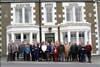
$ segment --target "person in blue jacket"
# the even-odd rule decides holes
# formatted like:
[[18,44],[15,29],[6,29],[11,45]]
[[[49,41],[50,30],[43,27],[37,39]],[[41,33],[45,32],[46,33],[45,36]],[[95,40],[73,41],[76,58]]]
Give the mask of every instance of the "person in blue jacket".
[[50,61],[51,59],[50,58],[50,54],[52,50],[50,43],[47,43],[47,60]]
[[24,50],[25,54],[25,59],[26,61],[30,61],[30,52],[31,52],[29,43],[28,42],[25,46]]

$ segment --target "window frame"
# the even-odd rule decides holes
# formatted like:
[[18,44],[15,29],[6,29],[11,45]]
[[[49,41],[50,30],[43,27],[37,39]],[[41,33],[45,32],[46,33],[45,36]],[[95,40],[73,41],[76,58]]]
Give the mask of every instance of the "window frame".
[[[45,10],[46,14],[45,12],[46,17],[46,21],[47,23],[52,23],[53,21],[53,3],[45,3]],[[52,18],[51,16],[52,20],[49,22],[48,22],[47,17],[47,13],[51,13],[46,11],[48,11],[47,8],[51,8],[51,10],[52,16],[51,14]],[[49,6],[46,6],[47,5]]]
[[[15,4],[14,9],[13,7],[14,13],[14,24],[28,24],[32,24],[33,22],[33,8],[32,10],[33,6],[32,8],[31,4],[24,4],[20,3],[22,4]],[[21,23],[17,23],[16,20],[16,10],[15,9],[17,8],[22,8],[22,22]],[[31,17],[29,19],[29,21],[28,23],[26,22],[25,21],[25,7],[28,7],[31,8],[31,12],[28,13],[31,13]],[[20,5],[24,5],[25,6],[20,6]],[[31,6],[29,6],[29,5],[30,5]],[[28,5],[28,6],[27,6],[27,5]],[[31,20],[30,19],[31,18]]]
[[[74,3],[70,4],[69,3],[66,7],[65,5],[65,15],[66,13],[65,17],[65,21],[68,23],[78,23],[83,22],[84,17],[83,16],[84,12],[83,14],[83,8],[84,10],[83,6],[78,4],[79,3],[73,4]],[[72,8],[73,18],[73,20],[72,21],[68,21],[67,18],[67,8]],[[80,21],[76,21],[76,9],[75,8],[77,7],[81,7],[81,20]]]

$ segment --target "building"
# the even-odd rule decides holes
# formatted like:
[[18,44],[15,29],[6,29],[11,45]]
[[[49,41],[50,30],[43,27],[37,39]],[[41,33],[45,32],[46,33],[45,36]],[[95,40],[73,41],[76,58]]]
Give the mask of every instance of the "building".
[[[7,47],[10,40],[12,40],[16,43],[17,43],[21,41],[28,41],[31,43],[33,42],[31,41],[40,42],[40,23],[41,25],[42,41],[50,41],[54,42],[59,41],[63,43],[68,42],[72,43],[72,42],[76,41],[78,45],[80,43],[78,42],[83,42],[86,46],[86,44],[88,40],[91,45],[92,43],[93,49],[93,55],[99,55],[100,53],[99,49],[100,49],[99,35],[98,18],[97,3],[94,1],[90,0],[86,1],[82,0],[76,1],[74,0],[74,2],[70,0],[61,0],[51,1],[53,2],[48,1],[44,2],[46,0],[42,0],[41,4],[39,3],[34,1],[25,3],[21,2],[16,3],[14,2],[10,2],[6,3],[1,1],[3,3],[0,3],[0,27],[1,25],[0,30],[1,28],[0,37],[1,37],[0,39],[2,55],[6,55],[7,51]],[[41,5],[41,10],[39,7]],[[17,0],[13,0],[15,1]]]
[[[99,33],[99,39],[100,37],[100,0],[97,0],[97,11],[98,15],[97,13],[98,17],[98,21]],[[99,40],[99,45],[100,43],[100,38]],[[100,53],[100,49],[99,47],[99,51]]]

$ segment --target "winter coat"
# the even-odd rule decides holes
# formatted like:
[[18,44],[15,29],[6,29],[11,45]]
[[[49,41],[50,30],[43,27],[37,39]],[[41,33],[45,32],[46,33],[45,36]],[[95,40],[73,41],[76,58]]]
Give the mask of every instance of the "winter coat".
[[35,45],[31,45],[30,47],[31,53],[32,55],[34,53]]
[[60,45],[59,48],[59,54],[64,53],[65,50],[64,45]]
[[39,47],[35,47],[34,50],[34,55],[39,55]]
[[92,47],[89,43],[86,47],[86,52],[89,53],[92,51]]
[[24,44],[20,45],[19,45],[18,49],[19,53],[23,53],[24,51]]
[[30,53],[31,51],[29,45],[26,45],[24,48],[25,53]]
[[41,48],[43,52],[46,52],[47,50],[47,45],[42,45]]
[[81,48],[81,55],[87,54],[86,53],[86,48],[87,47],[83,46]]
[[59,49],[56,45],[54,48],[53,46],[53,50],[54,58],[58,58],[59,54],[58,48]]
[[72,54],[77,54],[78,52],[78,46],[76,45],[72,45],[70,49]]
[[68,44],[66,45],[65,46],[65,56],[69,56],[70,49],[70,45]]
[[8,53],[13,53],[17,51],[17,49],[16,45],[12,44],[9,44],[8,47]]
[[82,53],[81,52],[81,47],[83,46],[79,45],[78,46],[78,54]]
[[50,52],[51,52],[51,48],[52,49],[50,45],[48,46],[47,47],[47,51]]

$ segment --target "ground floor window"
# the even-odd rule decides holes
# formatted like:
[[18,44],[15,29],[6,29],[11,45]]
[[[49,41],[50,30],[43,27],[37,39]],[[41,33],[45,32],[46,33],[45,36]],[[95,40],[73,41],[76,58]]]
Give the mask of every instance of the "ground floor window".
[[24,42],[30,41],[29,33],[24,33],[23,36]]
[[21,34],[20,33],[16,33],[15,36],[15,43],[21,42]]
[[9,43],[11,40],[11,34],[8,34],[9,39]]
[[[63,32],[63,43],[70,42],[72,45],[73,42],[77,42],[77,43],[81,42],[85,44],[85,32],[83,31],[81,31],[77,32],[79,31],[74,32],[70,31],[72,32]],[[87,34],[86,35],[87,35],[86,39],[89,40],[89,36],[91,35]],[[68,34],[69,33],[71,34]]]
[[77,42],[76,33],[77,32],[71,32],[71,36],[70,34],[71,38],[71,43],[76,42]]
[[[18,44],[19,42],[23,42],[26,43],[26,42],[32,43],[32,40],[33,42],[37,42],[37,33],[32,33],[32,34],[28,32],[24,33],[21,32],[20,33],[13,33],[12,35],[11,33],[8,34],[8,38],[7,38],[9,42],[13,39],[15,39],[13,40],[15,43]],[[14,36],[13,35],[14,35]],[[12,36],[13,36],[13,37]]]
[[33,33],[32,36],[33,41],[36,42],[37,42],[37,34],[35,33]]
[[45,41],[48,42],[55,42],[55,34],[53,33],[45,33]]
[[64,43],[68,42],[68,32],[63,32],[63,41]]
[[79,42],[85,43],[85,41],[84,32],[79,32]]

